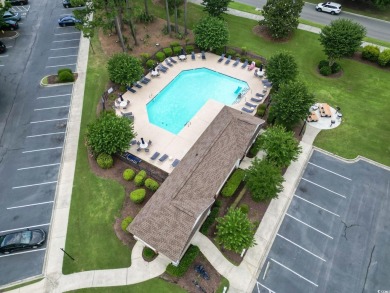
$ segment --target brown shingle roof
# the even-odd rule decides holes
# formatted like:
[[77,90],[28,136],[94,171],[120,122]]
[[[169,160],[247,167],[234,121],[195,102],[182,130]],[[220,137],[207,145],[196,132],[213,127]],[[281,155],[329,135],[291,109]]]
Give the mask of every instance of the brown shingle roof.
[[216,193],[227,178],[237,160],[243,157],[258,126],[265,122],[260,119],[225,106],[216,117],[157,191],[128,227],[128,231],[158,251],[174,261],[180,260],[197,219],[214,201]]

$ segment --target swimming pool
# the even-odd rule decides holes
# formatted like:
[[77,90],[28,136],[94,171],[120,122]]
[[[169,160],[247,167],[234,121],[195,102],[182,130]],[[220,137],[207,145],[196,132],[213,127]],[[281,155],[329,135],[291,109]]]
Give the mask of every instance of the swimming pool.
[[213,99],[226,105],[232,105],[241,91],[249,87],[247,83],[243,81],[214,71],[206,68],[201,68],[183,71],[178,75],[151,101],[147,105],[147,110],[149,122],[166,130],[174,134],[178,134],[184,127],[209,99]]

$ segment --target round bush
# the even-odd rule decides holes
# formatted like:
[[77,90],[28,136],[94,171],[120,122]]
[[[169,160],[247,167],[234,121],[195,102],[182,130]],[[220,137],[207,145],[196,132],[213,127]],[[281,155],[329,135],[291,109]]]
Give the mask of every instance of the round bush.
[[141,61],[143,64],[148,60],[150,59],[150,54],[148,53],[141,53],[140,55]]
[[331,70],[332,74],[336,73],[340,71],[341,71],[342,68],[341,68],[340,64],[339,64],[335,62],[331,67]]
[[152,191],[156,191],[159,187],[159,184],[154,180],[150,178],[149,178],[145,180],[145,187]]
[[146,193],[145,189],[136,189],[130,193],[130,198],[132,202],[137,203],[137,204],[142,203],[145,198]]
[[61,68],[63,69],[59,69],[57,72],[57,75],[60,75],[60,73],[65,72],[73,73],[72,72],[72,70],[68,68]]
[[164,53],[160,51],[161,52],[157,52],[155,56],[158,61],[161,62],[165,60],[165,55]]
[[148,247],[144,247],[143,252],[143,256],[145,260],[149,261],[153,260],[156,255],[156,254],[152,249]]
[[124,232],[127,232],[126,228],[127,230],[127,228],[133,220],[133,218],[129,216],[125,218],[124,218],[121,223],[121,227]]
[[111,155],[103,153],[102,153],[98,155],[97,160],[97,164],[103,169],[108,169],[112,167],[113,165],[113,159]]
[[370,61],[375,62],[377,61],[380,54],[380,50],[379,47],[372,45],[368,45],[364,47],[362,53],[362,58]]
[[239,207],[242,212],[246,214],[248,214],[249,210],[249,206],[246,204],[241,204],[243,205],[239,205],[241,206]]
[[156,61],[152,59],[148,59],[150,60],[147,60],[146,65],[147,68],[151,69],[155,66],[156,62]]
[[329,64],[328,60],[321,60],[318,65],[318,69],[320,69],[325,66],[329,66]]
[[134,181],[135,185],[139,187],[143,185],[145,181],[147,175],[145,171],[144,170],[140,170],[142,171],[139,171],[137,175],[135,176]]
[[320,74],[324,76],[327,76],[331,74],[332,73],[331,68],[332,67],[327,66],[323,66],[320,70]]
[[74,80],[74,78],[73,73],[71,73],[67,71],[65,71],[61,72],[58,76],[58,81],[61,82],[73,82]]
[[135,176],[135,171],[131,169],[126,169],[125,171],[124,169],[123,175],[123,179],[127,180],[128,181],[133,180]]
[[382,66],[386,66],[390,65],[390,49],[385,49],[387,50],[382,51],[379,56],[378,60],[378,64]]
[[264,114],[266,109],[266,105],[264,104],[260,104],[257,109],[257,112],[256,112],[258,116],[262,117]]
[[175,56],[180,54],[182,47],[180,46],[176,46],[174,47],[173,48],[173,53]]

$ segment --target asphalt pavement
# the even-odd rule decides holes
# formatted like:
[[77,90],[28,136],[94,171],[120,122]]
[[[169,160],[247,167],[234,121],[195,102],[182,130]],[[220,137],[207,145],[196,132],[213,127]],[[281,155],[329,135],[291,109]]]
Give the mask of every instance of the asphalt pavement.
[[[7,53],[0,56],[0,135],[0,191],[0,234],[36,227],[49,232],[59,173],[73,85],[65,85],[53,87],[40,87],[40,80],[46,75],[56,73],[59,68],[69,68],[74,71],[76,67],[80,34],[74,27],[59,28],[56,20],[62,15],[71,13],[72,9],[63,9],[61,1],[31,0],[30,5],[14,7],[13,10],[22,12],[18,38],[3,40],[7,47]],[[8,255],[0,255],[0,286],[20,280],[42,274],[45,260],[46,244],[39,249],[15,252]]]

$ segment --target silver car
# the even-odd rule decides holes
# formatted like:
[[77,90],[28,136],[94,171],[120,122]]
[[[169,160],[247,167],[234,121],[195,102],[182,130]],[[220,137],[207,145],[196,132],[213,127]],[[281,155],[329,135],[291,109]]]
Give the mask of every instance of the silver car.
[[337,3],[333,2],[323,2],[325,3],[320,3],[316,5],[316,10],[319,12],[327,12],[333,15],[338,14],[341,12],[341,5]]

